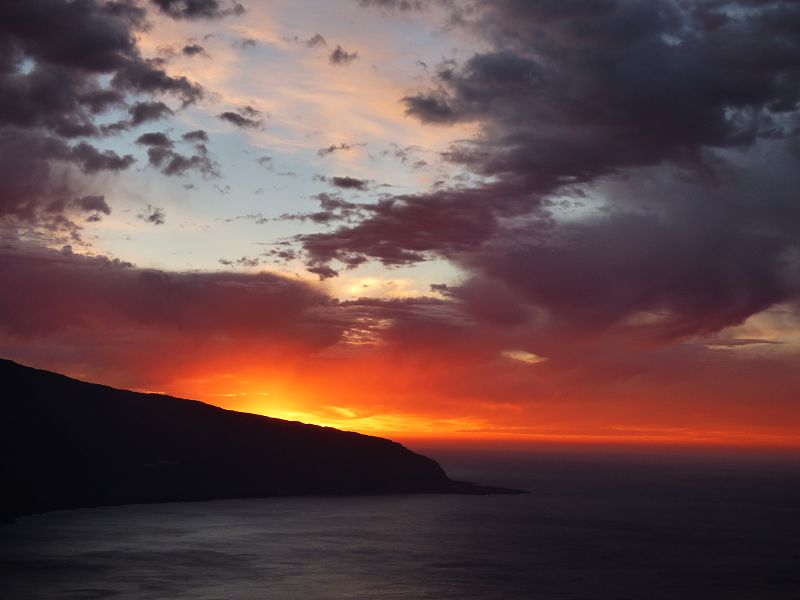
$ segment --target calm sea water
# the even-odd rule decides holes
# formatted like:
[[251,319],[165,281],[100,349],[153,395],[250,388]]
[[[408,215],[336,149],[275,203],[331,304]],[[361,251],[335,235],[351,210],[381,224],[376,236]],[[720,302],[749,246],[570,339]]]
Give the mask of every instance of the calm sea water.
[[43,514],[0,528],[0,597],[7,600],[131,598],[152,599],[444,599],[736,599],[797,600],[800,596],[800,472],[797,462],[687,459],[495,454],[489,457],[454,454],[438,457],[453,477],[528,488],[528,495],[475,497],[432,495],[364,497],[281,498],[99,508]]

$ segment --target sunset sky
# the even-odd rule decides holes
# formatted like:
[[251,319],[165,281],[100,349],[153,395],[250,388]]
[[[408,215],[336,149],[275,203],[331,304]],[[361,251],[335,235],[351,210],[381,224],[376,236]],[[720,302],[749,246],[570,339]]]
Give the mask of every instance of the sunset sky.
[[223,407],[403,439],[679,443],[800,448],[800,2],[760,0],[162,0],[3,0],[0,17],[0,356],[89,381],[203,400]]

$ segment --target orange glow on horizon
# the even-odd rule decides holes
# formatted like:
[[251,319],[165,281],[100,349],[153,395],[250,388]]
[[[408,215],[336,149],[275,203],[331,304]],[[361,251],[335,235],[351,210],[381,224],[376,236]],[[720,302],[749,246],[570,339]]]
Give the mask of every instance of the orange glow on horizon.
[[473,398],[446,397],[430,389],[432,365],[423,374],[411,366],[372,360],[318,365],[318,372],[311,378],[302,363],[273,365],[269,370],[258,364],[240,363],[233,369],[228,362],[206,365],[176,378],[156,391],[175,396],[196,399],[227,409],[330,427],[412,443],[419,442],[465,447],[475,444],[491,443],[532,448],[550,444],[580,447],[617,445],[624,446],[800,449],[800,438],[789,428],[767,427],[734,423],[723,426],[710,420],[681,424],[681,406],[659,415],[660,423],[637,421],[628,407],[608,406],[576,415],[562,404],[527,408],[507,402],[477,401]]

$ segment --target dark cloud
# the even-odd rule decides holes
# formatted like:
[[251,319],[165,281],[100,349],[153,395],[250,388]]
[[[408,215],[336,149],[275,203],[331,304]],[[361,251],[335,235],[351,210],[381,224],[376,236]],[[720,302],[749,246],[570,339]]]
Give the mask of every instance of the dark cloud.
[[143,62],[135,45],[133,30],[144,25],[144,12],[131,5],[115,10],[111,5],[89,1],[76,3],[54,0],[24,1],[10,0],[0,5],[0,43],[4,57],[0,63],[0,126],[15,126],[25,128],[44,127],[63,137],[87,136],[98,133],[93,121],[94,115],[122,103],[123,97],[115,86],[104,87],[98,76],[123,72]]
[[100,195],[89,195],[74,200],[73,204],[85,212],[96,211],[108,215],[111,213],[111,209],[107,203],[104,196]]
[[[78,255],[67,248],[61,253],[42,249],[29,251],[22,245],[16,249],[0,249],[0,277],[6,285],[0,286],[0,347],[4,355],[46,366],[53,359],[89,369],[92,376],[119,386],[120,377],[129,378],[127,385],[150,385],[158,374],[172,376],[208,362],[229,361],[232,355],[269,363],[310,359],[318,367],[325,362],[319,351],[358,352],[366,345],[386,337],[386,348],[402,357],[404,347],[424,350],[423,337],[437,337],[439,348],[454,339],[457,332],[442,301],[419,300],[338,302],[303,281],[265,272],[169,272],[138,268],[122,261]],[[277,250],[290,260],[291,251]],[[50,292],[59,290],[57,299]]]
[[166,221],[165,213],[161,208],[148,204],[137,216],[137,218],[147,223],[155,225],[163,225]]
[[333,186],[345,189],[349,189],[361,191],[366,191],[368,188],[368,181],[346,176],[333,176],[328,180]]
[[309,221],[319,224],[328,224],[337,221],[348,221],[362,214],[366,210],[370,210],[369,205],[349,202],[337,195],[333,195],[325,193],[321,193],[314,196],[320,205],[320,210],[315,212],[307,212],[281,215],[277,220]]
[[102,195],[88,195],[82,197],[74,198],[69,201],[63,198],[52,202],[47,206],[47,211],[51,212],[62,213],[69,209],[74,209],[81,212],[87,213],[92,213],[89,218],[96,220],[101,220],[100,214],[111,215],[111,209]]
[[40,206],[50,203],[59,196],[56,183],[50,176],[58,165],[53,161],[68,154],[68,146],[62,140],[4,128],[0,133],[0,178],[3,182],[3,192],[0,196],[0,216],[18,219],[33,220]]
[[219,263],[225,266],[236,266],[253,268],[259,265],[261,261],[258,257],[248,257],[244,256],[237,259],[232,260],[223,258],[218,260]]
[[632,202],[638,210],[620,207],[592,219],[559,226],[534,237],[517,228],[504,228],[504,240],[493,241],[481,255],[464,256],[464,265],[506,285],[525,302],[546,309],[549,314],[574,328],[598,332],[611,328],[666,339],[717,331],[779,303],[790,302],[800,294],[795,240],[800,231],[797,225],[800,211],[791,191],[800,181],[790,164],[758,165],[754,171],[728,173],[728,179],[711,188],[691,181],[678,183],[660,169],[624,181],[624,191],[617,191],[616,203]]
[[[287,334],[314,323],[310,314],[304,326],[301,319],[309,309],[327,306],[330,302],[326,297],[302,282],[267,273],[252,274],[222,273],[174,273],[138,268],[126,263],[101,257],[88,257],[75,254],[41,250],[30,252],[21,250],[1,250],[0,271],[5,284],[0,292],[0,332],[22,337],[65,332],[76,327],[96,331],[102,338],[113,330],[134,332],[143,328],[154,334],[182,333],[209,337],[221,334],[255,336]],[[318,336],[329,343],[338,339],[338,332],[322,326]],[[59,289],[57,302],[46,290]]]
[[[172,110],[160,99],[151,99],[146,96],[172,96],[187,105],[203,96],[200,86],[184,77],[172,77],[165,72],[163,60],[144,60],[137,46],[137,34],[148,27],[145,8],[134,2],[124,1],[9,0],[0,4],[0,168],[4,192],[0,197],[0,218],[13,220],[12,227],[32,230],[71,231],[76,236],[79,228],[64,215],[44,208],[61,206],[65,211],[81,211],[74,203],[62,202],[63,198],[95,196],[90,178],[81,175],[127,170],[134,161],[131,155],[98,148],[91,138],[120,132],[146,122],[171,116]],[[130,119],[106,124],[97,123],[112,110],[128,108]]]
[[349,151],[356,147],[367,145],[363,143],[350,144],[342,142],[338,144],[333,144],[325,148],[322,148],[317,151],[318,156],[326,156],[334,153],[340,151]]
[[296,35],[282,38],[287,41],[303,45],[309,48],[322,47],[327,47],[328,45],[327,40],[321,34],[317,33],[310,38],[306,39],[302,39]]
[[312,181],[320,181],[324,183],[328,183],[335,187],[341,188],[347,190],[357,190],[360,192],[366,192],[369,188],[369,182],[365,179],[357,179],[354,177],[340,177],[336,176],[332,177],[328,177],[324,175],[317,174],[312,177]]
[[143,134],[137,138],[136,143],[147,147],[148,160],[151,165],[159,169],[164,174],[170,176],[181,176],[192,170],[196,170],[206,177],[215,178],[219,177],[219,167],[216,162],[209,157],[205,144],[200,142],[208,139],[206,134],[202,129],[186,133],[183,137],[184,141],[197,142],[195,145],[196,155],[186,156],[177,152],[173,149],[174,143],[166,134],[159,132],[151,132]]
[[64,198],[79,196],[89,185],[82,182],[81,172],[89,175],[103,171],[117,172],[127,168],[135,161],[131,155],[121,156],[112,151],[102,151],[85,142],[71,146],[62,139],[36,132],[12,129],[0,129],[0,178],[3,182],[3,192],[0,196],[0,222],[9,221],[13,227],[36,227],[40,225],[53,229],[72,228],[68,220],[54,223],[54,219],[60,219],[62,215],[53,215],[53,207],[67,208]]
[[331,278],[337,276],[338,272],[332,269],[329,265],[325,264],[311,264],[307,266],[307,271],[318,276],[322,280]]
[[[487,3],[472,24],[497,45],[495,50],[474,55],[462,65],[440,67],[436,77],[437,87],[403,98],[409,114],[429,123],[481,121],[487,134],[482,141],[454,148],[449,158],[485,175],[537,175],[541,185],[552,186],[566,180],[588,180],[620,169],[672,160],[701,160],[692,154],[702,147],[735,147],[752,143],[757,139],[786,134],[788,123],[775,115],[775,106],[794,106],[799,95],[778,82],[796,77],[798,46],[768,39],[781,34],[769,23],[779,16],[797,10],[772,4],[712,31],[705,30],[693,11],[681,10],[672,2],[655,2],[646,7],[633,3],[532,3]],[[741,37],[752,39],[752,49],[745,52]],[[790,20],[781,28],[783,35],[790,35]]]
[[137,126],[147,122],[156,121],[174,115],[174,113],[165,103],[158,101],[151,102],[138,102],[129,108],[129,113],[131,117],[130,122],[132,126]]
[[243,5],[237,2],[222,2],[219,0],[150,0],[162,13],[166,14],[175,19],[186,19],[190,20],[201,19],[212,19],[230,16],[239,16],[245,13],[245,9]]
[[183,55],[191,57],[198,56],[208,56],[205,50],[201,45],[197,44],[190,44],[183,47],[181,51]]
[[443,124],[452,124],[457,120],[457,116],[453,108],[448,104],[447,100],[443,94],[425,92],[417,95],[404,97],[403,100],[406,106],[406,114],[416,117],[424,123]]
[[124,170],[131,166],[135,161],[134,157],[130,154],[122,156],[113,151],[109,150],[100,151],[93,146],[85,142],[81,142],[72,148],[71,155],[74,161],[79,165],[83,172],[90,174],[96,173],[100,171],[119,171]]
[[373,258],[393,266],[441,256],[459,264],[482,285],[494,281],[510,305],[545,314],[564,331],[619,331],[665,339],[717,331],[773,306],[798,298],[798,163],[790,148],[796,147],[800,114],[800,6],[792,2],[586,2],[530,2],[507,0],[476,2],[450,20],[482,36],[489,47],[461,62],[443,61],[436,69],[430,86],[402,99],[410,116],[435,125],[474,121],[481,131],[474,139],[454,144],[443,158],[473,174],[475,183],[417,195],[385,198],[353,222],[330,232],[300,236],[308,261],[318,272],[335,261],[347,268]]
[[172,147],[173,143],[166,134],[159,132],[151,132],[140,135],[137,139],[135,143],[151,147]]
[[[463,252],[476,249],[484,240],[488,240],[499,231],[499,216],[513,216],[524,212],[527,205],[523,200],[509,201],[503,206],[497,208],[495,198],[504,191],[496,185],[467,191],[443,190],[432,194],[400,196],[387,198],[365,208],[365,218],[354,225],[340,228],[330,233],[315,233],[298,236],[312,264],[317,265],[335,260],[351,268],[371,258],[376,258],[387,265],[404,265],[426,260],[437,255],[453,258]],[[506,191],[509,197],[520,192],[510,188]]]
[[270,257],[273,261],[280,262],[289,262],[298,259],[299,257],[296,251],[290,248],[274,248],[276,249],[271,249],[264,252],[264,256]]
[[221,113],[217,115],[219,119],[226,121],[240,128],[247,129],[262,129],[264,125],[264,120],[262,112],[248,105],[240,108],[238,112],[229,111]]
[[14,62],[26,55],[40,63],[70,68],[77,67],[90,72],[107,73],[112,72],[139,58],[131,31],[144,25],[145,12],[131,3],[100,3],[89,0],[78,3],[55,0],[40,0],[36,2],[20,0],[9,0],[2,5],[2,32],[5,42],[13,53],[6,56],[4,67],[15,67]]
[[317,33],[307,40],[303,42],[307,47],[327,46],[327,42],[321,34]]
[[204,143],[209,143],[209,138],[207,132],[203,130],[195,130],[186,133],[182,135],[182,139],[187,142]]
[[146,94],[169,93],[181,98],[184,106],[194,103],[203,97],[203,91],[200,85],[191,81],[186,76],[173,77],[166,74],[160,62],[154,59],[131,63],[116,73],[111,82],[114,87],[124,92]]
[[460,303],[465,313],[481,323],[499,327],[512,327],[530,323],[534,318],[534,314],[524,301],[520,300],[511,290],[498,281],[479,277],[474,277],[459,285],[455,286],[443,284],[435,284],[431,286],[432,291],[439,293],[448,299]]
[[349,52],[345,50],[338,44],[335,49],[329,54],[329,62],[333,65],[348,65],[359,57],[357,52]]
[[176,153],[170,153],[168,160],[164,161],[161,172],[167,175],[183,175],[189,171],[194,170],[198,171],[204,176],[210,178],[216,178],[220,177],[219,168],[218,164],[203,153],[187,156]]

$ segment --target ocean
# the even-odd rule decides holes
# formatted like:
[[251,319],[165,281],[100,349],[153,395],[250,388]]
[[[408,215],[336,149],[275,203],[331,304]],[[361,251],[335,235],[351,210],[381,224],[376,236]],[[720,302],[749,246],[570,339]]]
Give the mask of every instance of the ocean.
[[446,451],[428,453],[439,460],[453,478],[528,489],[529,494],[485,496],[421,495],[340,497],[293,497],[108,507],[55,512],[22,518],[13,524],[0,526],[0,596],[3,600],[90,599],[183,599],[202,600],[329,599],[600,599],[797,600],[800,596],[800,464],[796,460],[727,456],[698,458],[679,455],[491,452],[487,454]]

